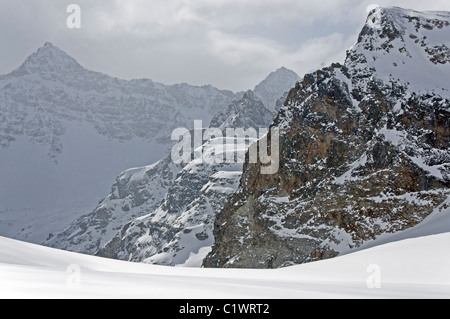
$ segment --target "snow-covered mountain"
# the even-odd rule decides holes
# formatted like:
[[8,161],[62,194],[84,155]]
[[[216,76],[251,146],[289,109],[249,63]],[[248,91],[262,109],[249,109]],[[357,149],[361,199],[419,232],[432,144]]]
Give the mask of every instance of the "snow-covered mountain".
[[420,223],[433,212],[448,212],[450,189],[450,12],[419,12],[398,8],[379,7],[371,12],[356,44],[349,50],[344,65],[336,64],[307,75],[290,93],[272,125],[280,129],[280,168],[277,174],[267,176],[260,173],[260,163],[245,165],[240,185],[218,216],[214,227],[215,245],[203,264],[208,267],[231,267],[274,268],[334,257],[359,247],[372,240],[407,229]]
[[396,238],[391,238],[373,247],[367,247],[362,251],[328,260],[275,270],[195,269],[164,267],[139,263],[132,263],[77,254],[26,243],[0,237],[0,298],[46,298],[50,299],[73,298],[110,298],[207,299],[216,298],[221,299],[252,298],[269,299],[316,298],[383,299],[416,298],[447,299],[450,292],[450,252],[447,247],[450,240],[449,227],[450,215],[448,209],[444,212],[432,214],[424,223],[407,231],[398,233]]
[[116,236],[117,232],[132,220],[145,215],[154,210],[159,206],[181,167],[173,163],[169,157],[153,165],[127,170],[120,175],[112,187],[111,193],[104,199],[92,213],[88,213],[80,217],[74,222],[70,220],[57,234],[53,235],[46,241],[46,245],[88,254],[93,254]]
[[9,74],[0,76],[0,173],[0,234],[37,243],[44,241],[50,233],[59,232],[77,217],[92,211],[105,195],[119,173],[131,167],[140,167],[156,162],[168,154],[172,145],[170,140],[172,129],[180,127],[192,128],[195,120],[201,120],[207,125],[217,113],[225,110],[235,100],[239,100],[244,94],[221,90],[208,86],[197,87],[186,84],[164,85],[148,79],[126,81],[85,69],[74,59],[51,43],[47,43],[34,53],[18,68]]
[[[227,109],[214,116],[209,126],[213,128],[219,128],[224,134],[227,128],[241,128],[245,129],[252,128],[256,129],[267,128],[271,123],[275,116],[275,113],[266,108],[262,101],[253,91],[248,90],[241,99],[230,104]],[[283,88],[274,94],[279,95],[283,92]]]
[[279,92],[289,92],[292,87],[297,83],[295,82],[301,81],[301,79],[296,73],[290,70],[283,67],[273,72],[264,80],[255,87],[253,91],[255,94],[263,103],[268,109],[272,111],[276,110],[277,101],[280,97]]
[[90,123],[98,133],[111,139],[126,141],[136,138],[169,141],[172,130],[178,127],[191,127],[194,119],[207,121],[229,104],[237,95],[228,91],[222,91],[210,86],[196,87],[185,84],[168,86],[144,79],[140,80],[125,81],[85,69],[72,58],[49,42],[29,57],[19,68],[7,75],[0,78],[1,83],[2,115],[1,145],[8,146],[14,141],[15,136],[25,135],[34,141],[47,146],[50,157],[55,158],[63,151],[59,138],[65,133],[65,127],[61,124],[61,120],[80,121]]
[[[93,212],[76,220],[66,229],[44,243],[49,246],[77,252],[124,260],[168,265],[201,266],[203,260],[214,242],[212,230],[216,214],[220,211],[229,195],[237,189],[242,171],[243,164],[238,161],[234,145],[244,153],[250,143],[255,140],[249,139],[245,145],[236,142],[236,136],[226,137],[226,128],[260,129],[268,127],[275,114],[265,108],[263,104],[252,91],[247,91],[241,100],[235,101],[223,112],[214,117],[210,126],[223,132],[223,137],[205,141],[201,148],[203,153],[203,162],[193,161],[184,164],[175,164],[170,156],[151,166],[125,171],[116,181],[109,196],[105,198]],[[223,161],[218,162],[207,159],[214,152],[218,144],[223,146]],[[230,152],[235,161],[229,163],[224,159],[229,158],[225,152]]]
[[[212,230],[216,215],[222,208],[228,196],[237,189],[242,171],[242,163],[198,163],[192,161],[178,172],[160,205],[148,210],[146,215],[132,220],[116,233],[114,238],[96,252],[97,256],[162,265],[200,267],[214,241]],[[204,152],[209,153],[221,142],[227,149],[229,143],[234,145],[235,139],[213,139],[202,146]],[[131,211],[142,208],[134,206]]]

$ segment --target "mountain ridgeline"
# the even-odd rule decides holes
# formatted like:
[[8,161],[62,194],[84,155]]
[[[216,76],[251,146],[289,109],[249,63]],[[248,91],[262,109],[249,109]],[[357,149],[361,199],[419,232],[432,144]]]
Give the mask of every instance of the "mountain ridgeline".
[[[118,162],[140,154],[142,148],[153,149],[159,160],[155,164],[126,170],[116,178],[109,194],[85,214],[69,221],[45,240],[44,245],[77,252],[130,261],[173,266],[240,268],[277,268],[331,258],[350,252],[381,237],[386,238],[419,224],[431,214],[448,211],[450,196],[450,12],[421,12],[393,7],[378,7],[370,13],[355,45],[349,50],[343,64],[336,63],[300,78],[292,71],[280,67],[252,90],[236,93],[216,89],[210,86],[194,87],[184,84],[167,86],[148,80],[124,81],[84,69],[64,52],[48,43],[16,70],[0,78],[0,145],[4,154],[27,138],[34,145],[46,148],[47,157],[64,164],[64,153],[74,151],[96,162],[98,148],[91,146],[92,152],[81,152],[69,142],[77,138],[76,134],[89,128],[90,135],[81,143],[88,144],[100,136],[99,144],[113,148],[134,145],[131,151],[119,152]],[[172,130],[181,126],[191,130],[195,119],[225,132],[230,128],[275,128],[279,130],[279,170],[273,175],[261,174],[264,163],[205,161],[201,162],[175,163],[167,153]],[[204,157],[217,151],[216,145],[233,145],[223,149],[223,156],[234,147],[236,140],[225,136],[203,141]],[[74,163],[66,185],[77,183],[80,162]],[[0,187],[0,202],[10,200],[11,186]],[[150,142],[165,146],[158,152]],[[5,177],[9,167],[5,166],[1,172]],[[21,226],[30,233],[35,228]],[[101,171],[101,160],[94,171]],[[102,145],[99,154],[106,153]],[[236,147],[248,148],[249,144]]]

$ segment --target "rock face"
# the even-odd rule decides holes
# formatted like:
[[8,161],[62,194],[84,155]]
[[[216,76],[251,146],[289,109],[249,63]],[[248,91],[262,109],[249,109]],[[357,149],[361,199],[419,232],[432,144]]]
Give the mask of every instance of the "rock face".
[[308,75],[291,91],[272,125],[280,129],[280,169],[276,175],[260,175],[260,164],[245,164],[239,188],[230,198],[216,219],[214,228],[215,244],[204,262],[205,267],[274,268],[335,257],[383,234],[394,233],[415,226],[450,197],[450,94],[448,84],[450,69],[448,54],[450,43],[450,12],[418,12],[396,8],[378,8],[371,12],[357,42],[348,54],[344,65],[336,64]]

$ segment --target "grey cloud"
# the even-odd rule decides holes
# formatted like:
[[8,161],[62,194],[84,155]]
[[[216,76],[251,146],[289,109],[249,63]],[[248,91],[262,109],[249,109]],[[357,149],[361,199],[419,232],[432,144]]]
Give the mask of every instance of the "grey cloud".
[[[301,74],[328,63],[342,61],[346,51],[355,40],[365,20],[367,7],[373,1],[341,0],[326,0],[318,2],[291,0],[194,0],[190,1],[174,0],[170,1],[124,0],[74,0],[70,1],[52,0],[45,1],[23,0],[8,1],[0,0],[0,40],[3,44],[0,62],[0,74],[7,73],[19,65],[31,53],[48,41],[52,42],[71,55],[87,68],[125,79],[146,77],[164,83],[175,83],[186,82],[197,85],[210,84],[222,88],[237,91],[251,88],[270,72],[282,66],[288,67]],[[446,0],[416,1],[398,1],[380,0],[379,5],[397,5],[415,9],[450,10],[450,3]],[[82,30],[70,30],[64,25],[68,14],[64,11],[69,3],[78,3],[82,9]]]

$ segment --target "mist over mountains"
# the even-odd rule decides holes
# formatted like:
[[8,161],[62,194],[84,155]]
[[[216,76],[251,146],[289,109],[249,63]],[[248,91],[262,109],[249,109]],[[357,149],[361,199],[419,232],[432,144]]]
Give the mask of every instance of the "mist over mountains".
[[[125,81],[85,69],[73,58],[51,43],[45,43],[20,66],[9,74],[0,76],[0,152],[1,156],[0,171],[2,178],[0,185],[0,234],[37,243],[44,241],[50,233],[60,231],[77,217],[92,211],[107,193],[119,173],[133,167],[144,166],[162,159],[169,153],[172,145],[171,132],[178,127],[192,128],[195,120],[201,120],[206,127],[214,117],[243,96],[244,92],[233,93],[206,85],[201,87],[185,84],[165,85],[146,79]],[[264,81],[268,87],[272,85],[282,89],[281,95],[295,83],[294,73],[283,68]]]

